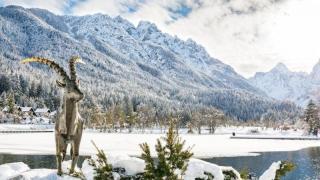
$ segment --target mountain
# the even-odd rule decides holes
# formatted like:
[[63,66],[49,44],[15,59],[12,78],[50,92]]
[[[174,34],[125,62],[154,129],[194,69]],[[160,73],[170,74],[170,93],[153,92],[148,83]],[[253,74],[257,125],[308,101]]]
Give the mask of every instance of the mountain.
[[0,67],[3,72],[23,75],[31,80],[40,82],[51,87],[56,79],[56,75],[46,67],[42,65],[21,65],[17,62],[24,58],[32,56],[41,56],[53,59],[64,67],[68,67],[67,62],[70,57],[76,55],[81,56],[86,63],[85,66],[78,65],[78,72],[82,87],[85,91],[88,103],[96,103],[104,106],[108,103],[113,103],[126,96],[137,98],[141,101],[150,102],[156,106],[181,108],[186,106],[201,105],[218,107],[231,116],[241,119],[252,119],[257,118],[267,110],[279,107],[294,108],[294,106],[286,104],[268,98],[264,92],[253,86],[244,78],[235,72],[233,68],[210,56],[203,47],[192,40],[183,41],[177,37],[161,32],[155,25],[149,22],[140,22],[137,27],[119,16],[114,18],[101,14],[82,16],[58,16],[46,10],[38,9],[27,9],[17,6],[0,7],[0,56],[1,62]]
[[302,106],[306,105],[310,99],[316,100],[320,99],[319,93],[320,89],[320,60],[314,67],[311,73],[297,72],[293,72],[288,69],[284,64],[280,63],[276,65],[273,69],[268,72],[263,73],[261,72],[256,73],[255,76],[249,79],[250,83],[254,86],[262,90],[271,97],[280,100],[289,100],[294,102]]

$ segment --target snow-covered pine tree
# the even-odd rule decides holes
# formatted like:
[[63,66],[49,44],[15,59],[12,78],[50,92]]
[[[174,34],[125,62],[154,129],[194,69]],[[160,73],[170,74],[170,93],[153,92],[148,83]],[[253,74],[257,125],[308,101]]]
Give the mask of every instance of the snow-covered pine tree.
[[6,101],[3,95],[1,93],[0,98],[0,106],[1,110],[0,108],[1,111],[2,109],[6,104],[5,105],[6,102],[4,101]]
[[309,126],[308,133],[313,135],[317,135],[318,134],[318,130],[320,127],[320,123],[319,114],[319,110],[316,104],[311,100],[310,100],[305,111],[305,121],[307,122]]
[[11,92],[8,97],[7,101],[8,111],[9,113],[13,113],[14,111],[15,102],[14,98],[14,94],[15,93]]
[[[190,147],[184,150],[185,141],[183,141],[175,130],[173,123],[171,123],[168,131],[165,137],[157,140],[156,149],[158,159],[158,163],[156,164],[151,156],[149,145],[146,143],[141,144],[140,146],[143,151],[142,155],[142,159],[146,162],[146,166],[144,176],[145,179],[150,179],[163,180],[161,179],[175,180],[182,179],[182,175],[184,174],[187,169],[189,159],[193,156],[193,154]],[[165,141],[165,145],[161,144]]]
[[112,165],[108,164],[106,155],[105,155],[104,151],[99,149],[93,141],[91,141],[94,146],[98,152],[96,156],[97,156],[97,158],[96,160],[92,159],[89,159],[89,164],[94,167],[95,173],[94,180],[104,180],[113,179],[112,169]]
[[4,91],[5,92],[9,91],[11,87],[11,83],[9,78],[7,76],[3,75],[1,75],[0,78],[0,93],[1,95]]

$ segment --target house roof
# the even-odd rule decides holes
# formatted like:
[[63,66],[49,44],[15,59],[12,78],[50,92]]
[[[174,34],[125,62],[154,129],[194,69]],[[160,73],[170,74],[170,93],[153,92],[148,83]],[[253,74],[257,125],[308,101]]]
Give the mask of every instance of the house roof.
[[22,112],[28,112],[33,111],[33,108],[31,107],[19,107],[19,110]]
[[35,113],[46,113],[51,111],[47,108],[39,108],[35,110]]
[[7,105],[6,107],[4,107],[2,111],[5,112],[7,112],[9,109]]
[[53,116],[57,114],[57,111],[53,111],[48,115]]

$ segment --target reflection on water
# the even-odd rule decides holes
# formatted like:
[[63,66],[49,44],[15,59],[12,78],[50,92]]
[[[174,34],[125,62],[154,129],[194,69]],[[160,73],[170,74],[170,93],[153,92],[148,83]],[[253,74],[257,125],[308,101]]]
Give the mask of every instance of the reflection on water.
[[205,159],[205,161],[211,162],[220,165],[227,166],[231,166],[238,170],[247,168],[251,172],[258,176],[262,175],[262,174],[273,162],[281,160],[287,160],[293,162],[296,166],[294,170],[287,173],[285,177],[281,178],[284,180],[316,180],[320,179],[320,147],[313,148],[308,148],[297,151],[287,152],[268,152],[260,153],[260,156],[255,156],[251,157],[247,156],[243,157],[223,157],[219,158]]
[[[315,180],[320,179],[320,146],[315,148],[307,148],[302,150],[289,152],[267,152],[263,153],[259,156],[230,157],[222,157],[218,158],[204,159],[206,161],[225,166],[231,166],[238,170],[247,168],[251,172],[258,176],[260,176],[273,162],[281,160],[287,160],[292,162],[297,166],[294,170],[286,174],[287,175],[281,179],[288,180]],[[8,163],[13,162],[23,162],[27,164],[32,168],[55,168],[55,155],[22,155],[0,154],[0,164]],[[80,157],[78,162],[78,166],[80,167],[84,159],[89,157]],[[71,159],[68,156],[67,159]]]
[[[28,165],[29,165],[30,168],[34,169],[38,168],[42,168],[55,169],[56,167],[56,156],[54,155],[22,155],[4,154],[0,154],[0,164],[10,163],[15,162],[23,162]],[[86,157],[84,156],[80,156],[78,162],[78,166],[81,167],[82,163]],[[66,156],[66,160],[70,160],[70,156]]]

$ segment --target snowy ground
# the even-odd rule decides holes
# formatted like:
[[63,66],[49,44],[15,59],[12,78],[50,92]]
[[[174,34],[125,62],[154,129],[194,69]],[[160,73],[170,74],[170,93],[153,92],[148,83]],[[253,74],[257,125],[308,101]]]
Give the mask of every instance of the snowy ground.
[[[0,179],[17,179],[40,180],[78,180],[81,178],[75,178],[65,174],[62,176],[57,176],[57,170],[51,169],[31,169],[25,164],[21,162],[11,163],[0,165]],[[211,173],[215,179],[220,180],[224,179],[223,171],[232,171],[238,179],[240,179],[240,175],[236,170],[231,167],[220,166],[213,164],[200,160],[191,158],[189,162],[187,170],[182,178],[185,180],[193,180],[196,178],[202,178],[207,179],[207,175],[204,173]],[[134,176],[139,173],[143,173],[145,168],[145,164],[143,160],[137,158],[126,156],[119,156],[117,157],[109,158],[109,163],[111,163],[113,167],[120,167],[125,169],[125,174],[122,174],[122,176]],[[75,168],[77,172],[81,172],[83,177],[88,180],[93,180],[94,178],[95,172],[92,166],[88,164],[88,160],[85,160],[82,165],[81,171],[79,168]],[[63,172],[67,173],[71,163],[71,161],[65,161],[62,165]],[[120,174],[114,172],[113,176],[115,180],[120,180]],[[265,180],[272,180],[270,178]]]
[[[292,151],[315,146],[320,146],[320,141],[316,140],[275,140],[253,139],[230,139],[230,134],[235,131],[237,135],[246,134],[251,130],[247,128],[238,128],[236,129],[232,129],[218,130],[216,135],[207,135],[188,134],[180,133],[181,137],[185,140],[188,146],[194,146],[193,150],[192,150],[197,158],[202,158],[224,156],[236,156],[257,155],[255,152],[286,151]],[[146,134],[106,133],[101,133],[89,131],[85,131],[82,138],[80,154],[85,155],[91,155],[97,153],[90,141],[92,140],[108,154],[126,154],[132,156],[140,156],[141,152],[139,144],[146,142],[150,144],[153,150],[156,139],[164,135],[159,133],[158,131],[153,134]],[[32,133],[30,134],[0,134],[0,153],[25,154],[55,154],[55,150],[54,133]],[[261,131],[260,134],[276,136],[301,136],[303,131],[290,131],[288,132],[274,131],[270,130]]]
[[50,124],[27,124],[29,125],[23,124],[0,124],[0,131],[4,131],[17,130],[53,130],[54,126],[54,124],[48,125]]

